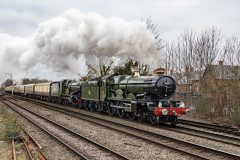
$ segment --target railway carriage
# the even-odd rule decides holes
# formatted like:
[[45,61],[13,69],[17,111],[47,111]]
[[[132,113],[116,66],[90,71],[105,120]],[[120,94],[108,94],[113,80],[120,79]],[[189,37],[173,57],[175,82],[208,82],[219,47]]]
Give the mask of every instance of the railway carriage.
[[13,93],[15,94],[19,94],[19,86],[13,86]]
[[34,92],[35,84],[26,84],[28,85],[24,85],[25,91],[25,96],[29,97],[33,97],[34,96]]
[[35,85],[34,90],[34,95],[36,98],[43,99],[49,99],[50,95],[50,89],[51,83],[39,83]]
[[23,96],[25,95],[25,85],[19,85],[19,94]]
[[6,93],[11,93],[12,94],[14,87],[12,86],[7,86],[9,87],[5,87],[5,89],[4,89]]

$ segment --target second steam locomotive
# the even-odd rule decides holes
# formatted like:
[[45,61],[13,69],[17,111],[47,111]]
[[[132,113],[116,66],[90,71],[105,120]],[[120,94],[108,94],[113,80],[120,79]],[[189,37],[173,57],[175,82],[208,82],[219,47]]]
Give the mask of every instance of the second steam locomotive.
[[163,75],[149,76],[138,76],[116,75],[108,75],[103,77],[79,82],[68,80],[64,80],[56,82],[22,85],[5,88],[5,92],[7,92],[33,98],[42,99],[53,102],[72,105],[81,108],[83,108],[100,112],[106,112],[112,115],[117,115],[121,117],[127,117],[131,119],[137,119],[140,121],[148,121],[154,124],[161,123],[159,122],[168,123],[175,125],[178,121],[178,116],[182,115],[187,113],[189,109],[185,107],[183,102],[175,100],[168,100],[175,94],[176,86],[174,79],[172,77]]

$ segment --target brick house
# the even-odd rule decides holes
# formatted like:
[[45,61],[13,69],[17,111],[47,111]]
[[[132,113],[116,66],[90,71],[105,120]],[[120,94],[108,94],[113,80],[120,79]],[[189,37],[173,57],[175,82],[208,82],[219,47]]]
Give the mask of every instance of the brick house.
[[200,80],[201,85],[200,94],[203,95],[203,94],[207,97],[212,100],[212,102],[215,106],[219,108],[220,112],[225,110],[226,115],[228,111],[228,110],[235,107],[233,104],[240,104],[240,66],[226,65],[223,64],[223,61],[219,61],[218,65],[212,65],[207,67],[203,74],[203,75]]
[[206,85],[209,84],[209,90],[213,89],[217,89],[223,91],[228,91],[232,85],[237,87],[240,83],[240,66],[227,65],[223,65],[223,61],[219,61],[219,63],[218,65],[214,65],[208,66],[204,72],[202,77],[201,78],[201,83]]
[[200,71],[195,71],[193,67],[190,66],[186,67],[184,72],[182,74],[176,73],[169,74],[175,79],[177,86],[177,88],[176,93],[180,95],[198,95],[199,93],[199,81],[202,75]]

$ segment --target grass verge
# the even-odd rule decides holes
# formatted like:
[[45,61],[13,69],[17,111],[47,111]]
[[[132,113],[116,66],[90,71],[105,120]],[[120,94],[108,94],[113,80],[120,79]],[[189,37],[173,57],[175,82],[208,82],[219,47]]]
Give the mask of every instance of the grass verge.
[[16,138],[18,138],[20,135],[21,130],[22,132],[23,126],[21,122],[20,124],[20,121],[16,115],[9,113],[5,107],[1,102],[0,104],[0,140],[5,140],[3,141],[10,140]]

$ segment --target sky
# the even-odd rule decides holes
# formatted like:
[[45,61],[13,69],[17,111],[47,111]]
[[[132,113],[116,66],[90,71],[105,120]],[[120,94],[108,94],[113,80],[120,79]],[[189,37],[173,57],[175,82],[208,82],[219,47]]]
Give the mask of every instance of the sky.
[[15,36],[21,36],[26,37],[31,36],[41,22],[48,20],[61,14],[66,10],[70,8],[76,8],[84,12],[94,12],[105,17],[119,17],[128,20],[135,20],[144,19],[151,17],[154,23],[157,23],[162,38],[168,41],[173,40],[181,32],[186,28],[192,29],[198,31],[214,26],[222,30],[222,32],[225,36],[229,36],[233,35],[238,36],[240,35],[240,0],[149,0],[74,0],[0,0],[0,32],[6,33]]
[[[94,53],[103,53],[99,56],[125,56],[126,53],[137,54],[139,59],[143,60],[147,60],[157,54],[156,49],[153,45],[155,42],[152,35],[149,34],[145,27],[140,24],[142,18],[145,20],[150,17],[154,24],[158,24],[157,29],[159,30],[160,36],[164,41],[169,42],[176,40],[177,36],[186,29],[191,29],[196,32],[200,32],[205,29],[213,27],[221,30],[223,38],[228,38],[232,36],[240,37],[240,0],[0,0],[0,81],[12,75],[19,79],[28,75],[33,77],[48,78],[54,80],[60,77],[58,73],[64,70],[68,73],[63,76],[71,74],[72,69],[79,76],[78,70],[85,68],[83,75],[87,73],[86,64],[89,59],[88,55]],[[113,55],[113,51],[117,52]],[[38,61],[32,61],[38,59]],[[80,61],[82,65],[79,65]]]

